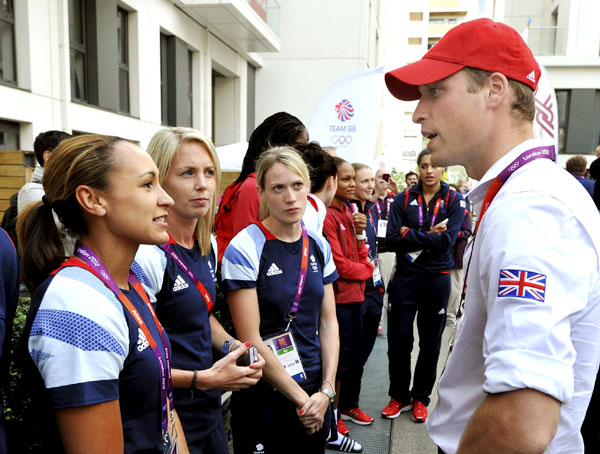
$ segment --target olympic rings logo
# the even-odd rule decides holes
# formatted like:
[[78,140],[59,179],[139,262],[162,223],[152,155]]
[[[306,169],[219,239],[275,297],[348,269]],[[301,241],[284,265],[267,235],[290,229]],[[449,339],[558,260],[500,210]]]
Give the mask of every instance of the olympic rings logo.
[[336,147],[340,147],[344,148],[350,145],[352,141],[352,137],[351,135],[345,136],[341,135],[343,136],[332,136],[331,140]]
[[508,170],[512,172],[513,171],[517,169],[520,165],[520,163],[518,162],[513,163],[511,166],[510,166]]

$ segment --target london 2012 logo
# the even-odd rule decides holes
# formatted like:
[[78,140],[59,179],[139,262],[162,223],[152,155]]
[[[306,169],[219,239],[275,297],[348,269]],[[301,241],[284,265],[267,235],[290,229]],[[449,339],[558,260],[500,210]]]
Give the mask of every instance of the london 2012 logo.
[[335,110],[337,113],[338,120],[343,122],[348,121],[354,116],[354,108],[348,99],[344,99],[337,104],[336,103]]

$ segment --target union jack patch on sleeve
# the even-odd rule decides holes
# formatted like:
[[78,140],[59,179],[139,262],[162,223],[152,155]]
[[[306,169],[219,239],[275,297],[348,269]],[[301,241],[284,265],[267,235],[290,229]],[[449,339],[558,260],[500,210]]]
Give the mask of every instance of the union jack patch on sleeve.
[[501,269],[500,273],[498,291],[498,297],[515,297],[535,300],[543,303],[545,299],[546,275],[535,272],[522,270]]

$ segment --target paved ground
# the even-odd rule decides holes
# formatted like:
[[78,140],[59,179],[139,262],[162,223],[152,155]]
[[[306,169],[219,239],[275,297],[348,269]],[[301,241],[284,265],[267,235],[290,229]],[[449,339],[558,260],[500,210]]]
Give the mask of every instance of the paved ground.
[[[374,424],[370,426],[361,426],[348,422],[352,437],[363,444],[363,454],[437,454],[437,448],[430,440],[424,424],[418,424],[412,421],[410,412],[402,413],[397,419],[388,420],[381,417],[381,410],[389,402],[388,391],[389,379],[388,375],[387,338],[378,338],[374,349],[367,364],[363,381],[360,401],[362,409],[375,418]],[[438,365],[438,378],[448,356],[448,339],[452,330],[448,326],[444,333],[440,358]],[[415,346],[413,352],[413,371],[418,351],[418,337],[415,328]],[[437,385],[431,397],[432,401],[428,408],[431,413],[437,401]],[[326,451],[331,454],[336,451]]]

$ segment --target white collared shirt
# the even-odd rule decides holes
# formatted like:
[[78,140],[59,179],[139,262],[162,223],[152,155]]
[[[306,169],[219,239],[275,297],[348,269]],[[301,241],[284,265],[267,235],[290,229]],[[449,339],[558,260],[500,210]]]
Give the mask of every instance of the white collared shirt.
[[[594,385],[600,357],[600,215],[583,187],[563,169],[549,159],[537,159],[515,171],[498,193],[482,219],[474,244],[465,257],[465,265],[472,254],[467,280],[467,292],[464,316],[460,323],[458,337],[439,386],[439,401],[427,424],[432,440],[447,454],[454,454],[468,422],[488,394],[531,388],[552,396],[562,403],[557,433],[546,451],[547,454],[582,454],[583,446],[580,430]],[[546,140],[533,139],[520,144],[495,163],[468,195],[479,213],[486,192],[492,180],[525,150],[550,144]]]

